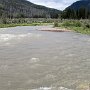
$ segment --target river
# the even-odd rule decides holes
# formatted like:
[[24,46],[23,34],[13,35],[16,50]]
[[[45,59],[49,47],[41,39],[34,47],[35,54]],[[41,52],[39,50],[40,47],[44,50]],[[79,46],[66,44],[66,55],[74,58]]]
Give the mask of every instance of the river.
[[16,27],[0,29],[0,90],[88,90],[90,81],[90,37],[89,35],[85,35],[73,32],[56,32],[40,31],[36,29],[38,29],[46,27],[50,27],[48,26],[23,26],[21,27]]

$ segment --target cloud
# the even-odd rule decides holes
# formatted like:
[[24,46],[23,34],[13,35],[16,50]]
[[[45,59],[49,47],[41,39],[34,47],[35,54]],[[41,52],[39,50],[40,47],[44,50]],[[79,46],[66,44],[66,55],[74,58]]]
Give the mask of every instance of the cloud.
[[36,4],[41,5],[47,6],[48,7],[57,9],[62,10],[63,10],[74,2],[78,0],[27,0],[29,1]]

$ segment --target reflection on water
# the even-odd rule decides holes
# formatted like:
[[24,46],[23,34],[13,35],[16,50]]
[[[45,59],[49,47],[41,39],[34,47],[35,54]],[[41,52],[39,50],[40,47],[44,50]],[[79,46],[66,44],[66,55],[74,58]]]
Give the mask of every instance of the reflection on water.
[[43,28],[42,26],[37,26],[35,27],[19,27],[4,29],[0,29],[0,90],[88,90],[90,81],[90,36],[79,34],[72,32],[51,32],[39,31],[36,29]]

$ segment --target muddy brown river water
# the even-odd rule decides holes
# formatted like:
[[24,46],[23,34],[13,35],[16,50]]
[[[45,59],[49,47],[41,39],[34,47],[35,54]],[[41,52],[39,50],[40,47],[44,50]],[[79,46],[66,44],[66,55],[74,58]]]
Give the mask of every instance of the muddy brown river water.
[[73,32],[56,32],[38,31],[37,29],[51,27],[47,26],[38,26],[32,27],[26,26],[24,27],[16,27],[12,28],[0,29],[0,90],[89,90],[90,76],[90,36],[77,33]]

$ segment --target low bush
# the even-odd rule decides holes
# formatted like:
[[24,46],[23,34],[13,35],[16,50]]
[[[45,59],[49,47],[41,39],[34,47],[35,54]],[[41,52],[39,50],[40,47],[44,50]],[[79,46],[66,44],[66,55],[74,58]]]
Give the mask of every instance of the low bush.
[[90,28],[90,24],[85,24],[86,29],[87,28]]
[[61,25],[66,26],[68,27],[69,26],[81,27],[82,26],[81,22],[77,21],[66,21]]
[[54,22],[54,27],[58,27],[59,26],[58,22]]

